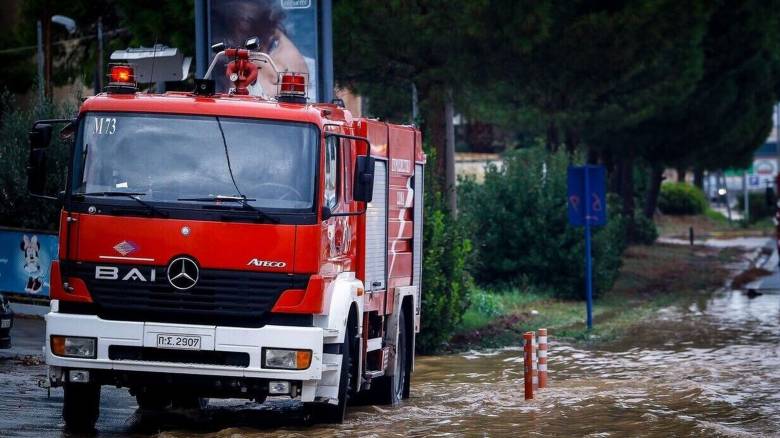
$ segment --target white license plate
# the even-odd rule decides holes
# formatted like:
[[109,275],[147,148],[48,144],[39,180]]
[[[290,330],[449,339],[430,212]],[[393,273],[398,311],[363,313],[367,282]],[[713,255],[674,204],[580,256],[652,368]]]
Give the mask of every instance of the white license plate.
[[11,320],[9,319],[4,319],[0,321],[0,328],[9,328],[11,325]]
[[199,336],[186,335],[168,334],[157,334],[157,348],[179,349],[194,350],[201,350],[201,337]]

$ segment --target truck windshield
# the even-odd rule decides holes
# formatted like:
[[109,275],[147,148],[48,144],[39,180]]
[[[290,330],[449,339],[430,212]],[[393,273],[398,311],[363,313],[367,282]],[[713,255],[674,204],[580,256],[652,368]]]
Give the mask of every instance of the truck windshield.
[[315,167],[319,134],[315,125],[300,123],[226,117],[115,113],[92,113],[84,117],[80,142],[74,160],[74,193],[120,192],[125,191],[143,195],[143,201],[194,205],[210,203],[208,198],[245,196],[246,202],[254,207],[266,209],[312,209],[314,200]]

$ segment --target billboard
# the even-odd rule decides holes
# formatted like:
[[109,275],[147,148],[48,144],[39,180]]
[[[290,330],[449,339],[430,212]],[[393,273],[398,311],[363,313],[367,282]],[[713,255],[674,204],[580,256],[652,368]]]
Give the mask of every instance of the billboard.
[[[268,54],[272,59],[280,71],[286,71],[306,74],[308,78],[307,94],[309,101],[317,101],[318,59],[318,16],[316,0],[210,0],[208,14],[210,44],[222,42],[228,47],[243,47],[246,40],[251,37],[258,37],[260,42],[259,50]],[[257,82],[248,88],[251,95],[274,97],[277,93],[277,77],[271,66],[261,66]],[[221,62],[215,68],[212,77],[216,83],[216,92],[227,92],[232,85],[225,74],[225,63]],[[210,63],[213,58],[213,52],[210,56]]]
[[16,293],[45,298],[49,296],[50,265],[52,260],[57,259],[58,247],[57,235],[39,232],[0,229],[0,291]]

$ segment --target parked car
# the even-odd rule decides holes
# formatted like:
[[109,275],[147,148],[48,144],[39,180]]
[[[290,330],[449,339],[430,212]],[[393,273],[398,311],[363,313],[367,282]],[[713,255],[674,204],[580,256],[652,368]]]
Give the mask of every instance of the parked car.
[[10,332],[13,325],[13,319],[14,315],[11,309],[9,299],[4,295],[0,293],[0,349],[7,349],[11,347],[11,341]]

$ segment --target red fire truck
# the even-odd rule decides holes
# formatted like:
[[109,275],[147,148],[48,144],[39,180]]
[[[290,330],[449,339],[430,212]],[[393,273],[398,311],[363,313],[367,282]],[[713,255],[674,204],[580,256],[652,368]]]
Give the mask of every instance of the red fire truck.
[[37,120],[30,133],[29,190],[44,198],[46,151],[55,124],[64,123],[60,136],[73,138],[65,190],[57,197],[62,203],[59,256],[51,271],[51,311],[46,317],[46,358],[51,386],[64,386],[63,417],[69,430],[92,429],[98,417],[101,384],[128,388],[142,410],[201,406],[205,398],[243,398],[263,401],[268,396],[285,396],[302,401],[306,412],[319,421],[342,422],[349,397],[362,391],[378,403],[395,403],[407,397],[420,318],[423,165],[425,161],[419,129],[351,116],[341,105],[306,103],[306,76],[280,71],[275,97],[255,97],[246,92],[256,68],[271,68],[264,54],[248,49],[221,49],[216,58],[227,60],[227,71],[235,87],[228,93],[214,93],[214,81],[197,79],[195,92],[138,93],[132,66],[112,66],[110,83],[105,92],[85,100],[75,120]]

